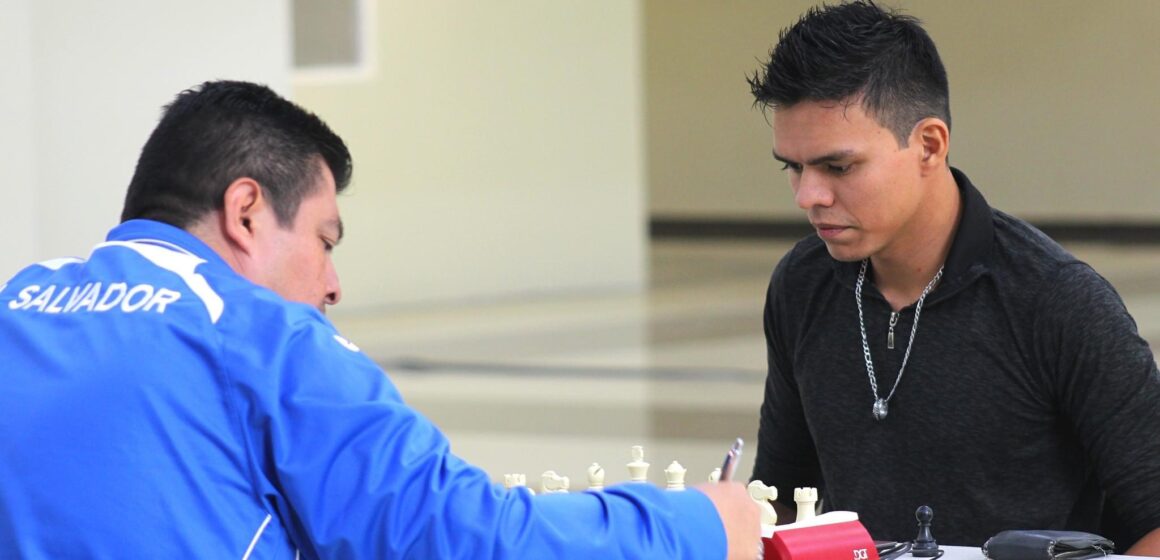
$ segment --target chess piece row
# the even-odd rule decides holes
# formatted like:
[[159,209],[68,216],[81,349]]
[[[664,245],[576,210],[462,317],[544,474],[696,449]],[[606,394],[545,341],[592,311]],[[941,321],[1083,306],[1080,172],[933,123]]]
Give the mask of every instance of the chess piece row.
[[[644,460],[644,451],[642,446],[632,446],[631,451],[631,461],[626,464],[630,482],[641,483],[648,481],[647,475],[650,464]],[[560,475],[554,471],[550,470],[541,474],[540,493],[549,493],[568,492],[570,488],[570,481],[568,477]],[[674,460],[664,471],[667,490],[684,490],[687,471],[679,462]],[[597,463],[593,463],[586,470],[588,489],[598,491],[605,487],[605,469]],[[526,474],[504,474],[504,484],[506,488],[527,487]],[[716,468],[709,476],[709,480],[715,482],[720,478],[720,469]]]
[[[761,480],[754,480],[747,487],[749,495],[759,506],[763,525],[772,526],[777,524],[777,515],[771,503],[778,498],[777,488],[765,485]],[[815,516],[818,497],[817,489],[812,487],[802,487],[794,489],[794,498],[797,508],[795,523],[809,520]],[[647,475],[650,464],[644,460],[644,448],[638,445],[631,448],[631,461],[626,464],[630,482],[640,483],[647,482]],[[570,479],[550,470],[541,474],[540,494],[565,493],[570,491]],[[684,490],[687,470],[675,459],[664,471],[667,490]],[[601,491],[605,485],[605,469],[598,463],[593,462],[586,470],[588,490]],[[504,474],[504,488],[527,487],[526,474]],[[716,482],[720,480],[721,468],[715,468],[708,477],[709,482]]]

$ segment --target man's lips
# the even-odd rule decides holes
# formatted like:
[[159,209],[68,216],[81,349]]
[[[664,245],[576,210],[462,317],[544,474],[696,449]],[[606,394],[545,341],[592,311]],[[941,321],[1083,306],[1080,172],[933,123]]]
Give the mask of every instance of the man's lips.
[[849,227],[836,224],[822,223],[812,224],[821,238],[826,239],[834,238],[850,228]]

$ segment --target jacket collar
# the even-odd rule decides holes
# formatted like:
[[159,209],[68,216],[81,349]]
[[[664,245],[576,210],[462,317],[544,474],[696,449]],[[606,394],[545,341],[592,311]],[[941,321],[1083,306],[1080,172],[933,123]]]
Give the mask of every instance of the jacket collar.
[[232,271],[232,269],[220,255],[200,239],[187,231],[168,224],[156,221],[143,219],[132,219],[124,222],[115,227],[107,234],[106,241],[134,242],[151,243],[163,246],[167,246],[195,255],[208,263],[215,268],[222,268]]

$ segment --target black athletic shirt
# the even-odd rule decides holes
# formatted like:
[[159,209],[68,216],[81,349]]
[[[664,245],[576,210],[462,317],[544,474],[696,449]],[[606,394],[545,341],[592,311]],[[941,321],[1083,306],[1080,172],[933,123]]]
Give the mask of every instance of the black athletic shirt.
[[[963,201],[962,214],[941,281],[925,300],[908,364],[884,421],[872,418],[873,399],[863,355],[854,290],[860,263],[836,262],[816,235],[801,241],[780,261],[771,278],[764,315],[769,365],[754,477],[778,487],[780,499],[791,505],[794,487],[817,486],[825,510],[854,510],[875,539],[912,541],[917,533],[916,508],[927,504],[935,510],[932,533],[941,544],[975,546],[1004,529],[1075,529],[1117,537],[1120,551],[1160,524],[1160,379],[1152,353],[1114,289],[1103,277],[1029,224],[991,208],[962,172],[953,170]],[[896,347],[888,351],[886,341],[891,308],[867,276],[863,296],[865,323],[881,397],[893,388],[911,331],[915,306],[904,309],[895,327]],[[1117,524],[1100,527],[1103,497]]]

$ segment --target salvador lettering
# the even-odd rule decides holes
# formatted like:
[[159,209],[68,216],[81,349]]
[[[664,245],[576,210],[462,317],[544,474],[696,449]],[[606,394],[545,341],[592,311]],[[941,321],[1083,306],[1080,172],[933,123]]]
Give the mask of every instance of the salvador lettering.
[[126,313],[145,311],[164,313],[168,305],[179,300],[182,296],[179,292],[146,284],[138,284],[130,287],[127,283],[117,282],[104,285],[100,282],[91,282],[79,286],[37,285],[26,286],[17,293],[16,298],[8,303],[8,309],[40,312],[54,314],[60,313],[120,311]]

